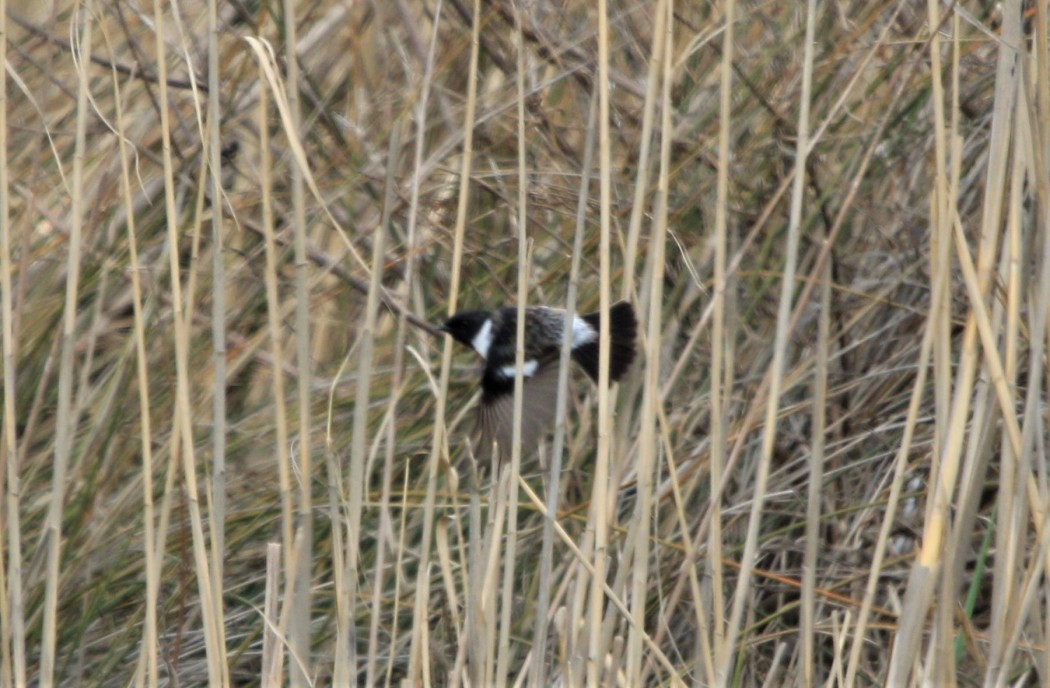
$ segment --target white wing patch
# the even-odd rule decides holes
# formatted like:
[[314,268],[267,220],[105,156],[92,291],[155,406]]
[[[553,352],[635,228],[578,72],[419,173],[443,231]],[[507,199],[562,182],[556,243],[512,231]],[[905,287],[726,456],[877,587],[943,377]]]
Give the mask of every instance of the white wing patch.
[[[537,360],[534,359],[525,361],[523,365],[523,377],[528,378],[532,377],[536,373],[539,364]],[[516,366],[512,364],[512,365],[503,366],[499,371],[501,376],[507,378],[514,378],[516,373]]]
[[573,321],[573,331],[572,348],[576,348],[583,345],[596,341],[599,335],[590,324],[578,316],[574,316]]
[[491,318],[486,319],[478,332],[471,341],[471,345],[483,358],[487,359],[487,355],[489,351],[492,341],[493,322]]

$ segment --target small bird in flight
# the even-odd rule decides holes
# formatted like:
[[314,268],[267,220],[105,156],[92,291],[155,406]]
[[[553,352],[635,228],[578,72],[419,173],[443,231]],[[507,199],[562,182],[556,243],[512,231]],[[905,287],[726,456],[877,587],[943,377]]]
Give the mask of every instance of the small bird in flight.
[[[515,349],[517,330],[517,307],[504,307],[493,311],[472,310],[455,313],[439,329],[461,343],[474,349],[485,361],[481,382],[482,394],[479,418],[482,446],[486,451],[496,442],[497,452],[509,458],[513,428],[513,396],[515,373]],[[558,360],[568,316],[564,310],[537,306],[525,309],[522,415],[522,442],[534,443],[554,419],[556,403]],[[631,303],[621,301],[610,307],[609,381],[614,382],[622,378],[634,360],[637,322]],[[599,376],[599,351],[600,311],[572,317],[571,323],[572,333],[571,356],[596,383]]]

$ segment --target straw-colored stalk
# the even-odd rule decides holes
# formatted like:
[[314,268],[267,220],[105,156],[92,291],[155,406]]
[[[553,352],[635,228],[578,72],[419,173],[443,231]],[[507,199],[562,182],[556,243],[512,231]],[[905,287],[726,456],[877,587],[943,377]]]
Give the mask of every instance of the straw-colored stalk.
[[[424,654],[426,648],[424,634],[430,586],[429,572],[430,546],[433,530],[438,464],[441,457],[447,455],[445,415],[453,342],[445,337],[443,349],[431,449],[428,461],[428,477],[424,503],[419,566],[417,575],[409,660],[408,681],[419,681],[427,664]],[[480,26],[482,22],[480,0],[475,0],[473,4],[470,62],[463,125],[464,138],[459,178],[459,190],[454,231],[452,261],[448,299],[448,314],[454,313],[457,307],[462,263],[462,256],[470,187],[477,92],[477,76]]]
[[176,404],[173,410],[173,425],[178,430],[173,435],[173,455],[181,455],[183,475],[190,515],[195,572],[200,598],[201,618],[204,632],[209,682],[213,685],[228,686],[228,666],[225,660],[224,623],[216,614],[215,595],[221,593],[213,588],[197,482],[195,444],[192,428],[193,415],[190,398],[189,367],[189,326],[183,306],[179,252],[175,249],[179,244],[178,228],[180,215],[175,203],[175,186],[171,147],[171,131],[167,82],[167,59],[163,33],[164,21],[161,1],[154,0],[154,21],[157,28],[156,53],[161,122],[162,154],[167,235],[170,248],[168,252],[175,349],[176,379]]
[[[724,574],[722,568],[722,506],[721,491],[729,472],[726,465],[727,433],[726,403],[723,399],[730,390],[723,390],[726,363],[725,304],[727,289],[726,258],[728,251],[727,215],[732,115],[732,68],[735,4],[734,0],[727,0],[724,11],[724,28],[720,84],[718,153],[714,237],[714,274],[713,313],[711,336],[711,417],[710,424],[711,454],[710,465],[711,499],[709,509],[711,514],[705,568],[710,577],[711,615],[711,640],[713,661],[705,661],[709,682],[723,684],[728,680],[724,674],[730,650],[726,635]],[[693,601],[698,611],[703,607],[700,599]]]
[[142,293],[131,176],[128,160],[129,156],[125,130],[124,111],[118,77],[115,69],[112,73],[121,171],[121,188],[125,206],[134,320],[134,333],[139,402],[143,489],[143,553],[145,560],[146,590],[144,630],[136,685],[156,686],[158,682],[157,601],[161,573],[158,564],[155,528],[156,519],[153,492],[153,437],[150,404],[149,364],[145,339],[145,325],[142,304]]
[[632,620],[626,648],[626,674],[628,683],[642,685],[643,635],[648,635],[645,629],[648,606],[649,570],[651,546],[655,539],[651,524],[654,501],[654,479],[660,447],[659,418],[662,413],[662,402],[659,392],[661,364],[663,291],[666,241],[668,228],[668,207],[671,142],[674,130],[671,94],[674,58],[674,0],[658,3],[654,32],[654,63],[660,66],[661,115],[659,168],[650,244],[649,276],[647,313],[644,320],[648,329],[644,336],[645,354],[642,407],[640,414],[635,508],[626,544],[632,561],[629,601],[631,606]]
[[213,589],[218,592],[214,599],[217,617],[222,618],[224,576],[226,513],[226,423],[227,419],[226,384],[226,290],[227,292],[223,227],[224,192],[222,187],[221,158],[221,130],[219,50],[219,33],[216,0],[207,0],[208,60],[207,130],[208,138],[207,156],[210,170],[212,279],[211,284],[212,351],[212,478],[211,495],[212,565]]
[[73,438],[76,431],[78,413],[72,402],[78,292],[85,206],[84,189],[84,158],[87,153],[86,132],[87,119],[90,115],[88,70],[83,56],[91,54],[94,4],[88,0],[82,10],[78,47],[81,52],[77,98],[77,110],[69,246],[66,258],[66,284],[61,341],[60,365],[52,482],[46,528],[47,566],[39,681],[42,686],[52,686],[55,680],[57,616],[59,590],[62,523],[66,476],[71,458]]
[[[312,490],[314,473],[312,463],[312,418],[310,398],[313,381],[312,374],[309,268],[306,247],[307,224],[304,177],[309,177],[314,194],[319,198],[305,155],[297,158],[298,164],[291,166],[290,188],[292,201],[291,225],[294,238],[295,285],[296,358],[298,369],[298,469],[300,492],[291,565],[296,567],[292,615],[289,628],[291,650],[309,664],[311,643],[311,617],[313,546],[313,519]],[[293,86],[287,92],[288,107],[285,122],[286,135],[295,149],[303,130],[300,101],[296,2],[284,0],[283,6],[287,73],[287,83]],[[301,688],[311,682],[310,672],[306,669],[291,674],[291,686]]]
[[[391,516],[391,504],[392,474],[395,466],[397,433],[397,409],[403,383],[407,314],[403,309],[398,316],[394,347],[393,372],[387,408],[385,451],[378,508],[379,532],[376,538],[376,561],[373,570],[373,599],[379,601],[386,587],[387,542],[393,540],[393,524]],[[427,122],[427,111],[443,2],[439,1],[434,13],[434,19],[415,117],[414,172],[410,186],[410,200],[406,241],[407,261],[405,272],[405,302],[410,297],[416,281],[416,250],[418,242],[417,229],[421,178],[419,174],[425,150]],[[375,685],[378,679],[377,672],[380,652],[379,627],[382,616],[378,604],[374,607],[369,630],[368,655],[366,659],[365,685]],[[347,660],[347,643],[340,642],[337,648],[337,669],[342,656],[345,665],[344,674],[349,681],[349,664]],[[335,681],[343,680],[337,670]],[[452,609],[458,612],[458,605],[453,604]]]
[[[806,539],[803,568],[801,624],[802,658],[798,686],[813,686],[817,681],[814,672],[815,597],[816,575],[823,477],[829,349],[832,271],[828,262],[822,273],[821,304],[817,338],[813,388],[814,392],[813,408],[812,445],[809,467],[806,519]],[[797,137],[794,183],[792,193],[789,223],[797,228],[801,223],[805,186],[806,169],[809,153],[809,126],[814,54],[814,39],[816,20],[816,0],[808,0],[806,8],[806,24]]]
[[603,680],[602,671],[609,648],[604,646],[602,633],[605,604],[604,583],[606,579],[606,560],[609,541],[609,520],[613,503],[609,482],[612,455],[610,419],[612,408],[610,401],[609,378],[610,343],[609,318],[611,277],[610,252],[611,216],[611,163],[609,72],[609,11],[606,0],[599,0],[597,9],[598,29],[598,66],[596,84],[598,94],[599,212],[599,307],[600,312],[597,408],[598,438],[587,527],[593,532],[593,545],[589,550],[594,570],[586,616],[588,633],[585,658],[586,680],[589,685],[596,685]]
[[[373,361],[374,336],[382,281],[386,231],[389,224],[395,188],[396,163],[400,146],[400,125],[394,124],[389,141],[384,203],[381,222],[374,234],[371,276],[363,326],[359,328],[357,337],[358,365],[355,393],[349,477],[346,487],[348,497],[347,534],[344,584],[351,602],[358,597],[360,547],[365,540],[361,532],[366,471],[366,453]],[[350,626],[349,635],[343,640],[349,644],[356,635],[353,614],[348,619]],[[357,664],[354,648],[349,647],[350,670]]]
[[[273,393],[275,440],[274,455],[277,459],[277,470],[281,509],[281,542],[277,547],[267,546],[268,584],[280,585],[281,562],[271,562],[270,558],[293,550],[292,522],[293,499],[291,481],[290,443],[283,370],[284,355],[281,303],[277,282],[278,274],[278,261],[275,240],[273,206],[273,166],[269,130],[270,120],[268,90],[264,87],[258,90],[258,103],[260,193],[265,260],[264,277],[271,356],[273,363]],[[266,618],[268,643],[274,642],[272,627],[279,627],[281,646],[268,645],[262,676],[274,686],[282,683],[285,636],[280,617]],[[286,581],[292,575],[286,555],[282,565]],[[294,598],[285,595],[285,605],[294,604]],[[279,606],[274,599],[274,609]]]
[[[6,685],[24,685],[26,681],[25,633],[22,567],[22,542],[20,508],[20,481],[15,410],[17,369],[15,350],[12,301],[12,279],[10,212],[10,182],[8,162],[7,93],[7,71],[0,78],[0,342],[2,346],[3,406],[4,410],[0,432],[3,438],[0,455],[4,469],[0,471],[0,493],[6,503],[6,532],[0,532],[0,538],[7,537],[7,548],[0,547],[0,680]],[[6,0],[0,0],[0,65],[7,65],[8,20]]]
[[[515,342],[515,370],[512,408],[513,414],[510,462],[500,466],[500,472],[509,472],[505,507],[507,511],[507,531],[503,556],[503,576],[501,584],[499,639],[496,670],[496,688],[504,688],[511,659],[510,634],[513,620],[518,533],[518,485],[522,456],[522,421],[524,382],[524,366],[525,314],[528,298],[529,258],[528,253],[528,205],[529,177],[527,166],[525,124],[525,88],[526,48],[522,25],[522,7],[514,2],[514,15],[516,36],[517,148],[518,193],[517,200],[517,244],[518,248],[516,337]],[[490,449],[482,446],[483,451]]]

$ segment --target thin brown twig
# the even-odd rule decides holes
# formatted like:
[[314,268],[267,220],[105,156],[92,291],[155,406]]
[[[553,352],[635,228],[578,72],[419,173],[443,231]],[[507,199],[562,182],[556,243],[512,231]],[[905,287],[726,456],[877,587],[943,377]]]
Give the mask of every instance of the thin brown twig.
[[[92,63],[150,83],[158,83],[158,75],[145,71],[136,66],[115,62],[97,55],[92,54],[87,57]],[[42,27],[13,12],[9,12],[8,16],[17,24],[34,35],[63,50],[70,52],[71,47],[68,41],[53,35]],[[169,87],[186,90],[195,90],[206,93],[208,89],[204,79],[198,76],[193,80],[170,77],[165,81]]]

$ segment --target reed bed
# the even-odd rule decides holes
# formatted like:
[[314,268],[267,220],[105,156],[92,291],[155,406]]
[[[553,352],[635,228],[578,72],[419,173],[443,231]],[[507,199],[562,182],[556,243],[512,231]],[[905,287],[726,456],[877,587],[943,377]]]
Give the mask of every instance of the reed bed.
[[[181,2],[0,0],[0,295],[3,354],[0,502],[0,686],[385,685],[1037,686],[1050,683],[1047,645],[1050,485],[1046,458],[1050,295],[1050,80],[1047,1],[990,3],[516,2],[512,0]],[[552,434],[523,438],[503,465],[479,460],[472,434],[478,360],[434,329],[455,310],[545,304],[587,313],[626,298],[639,314],[639,359],[616,386],[567,373]]]

